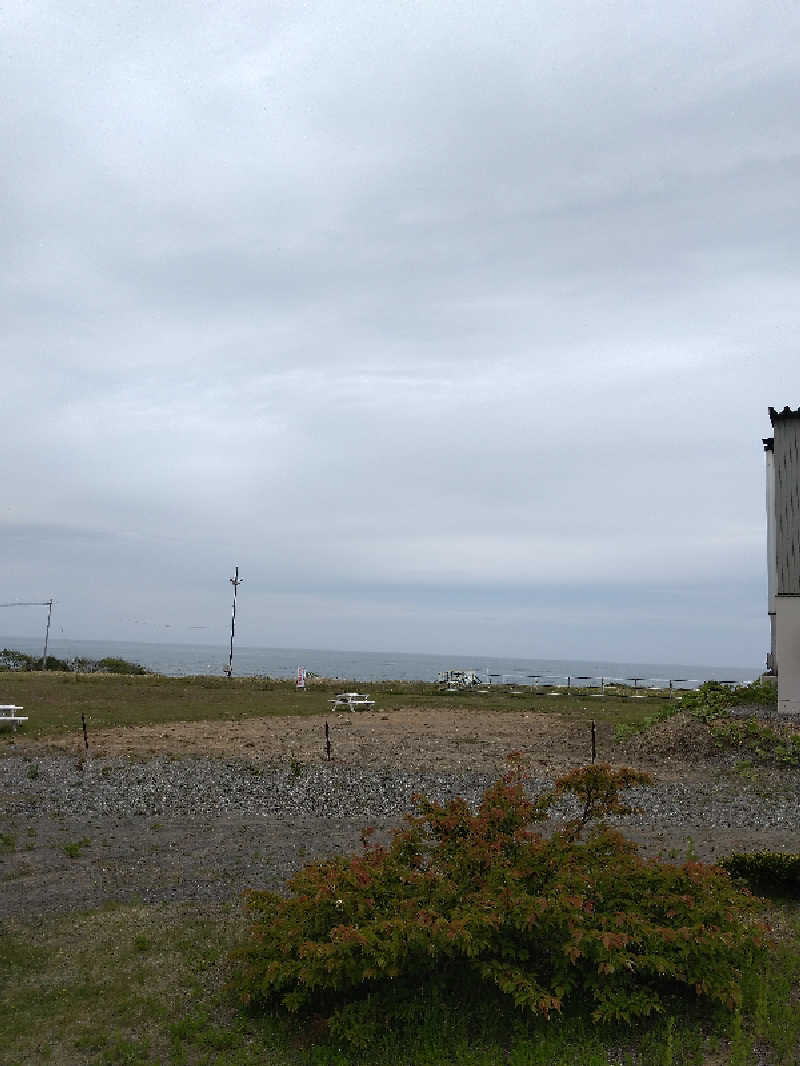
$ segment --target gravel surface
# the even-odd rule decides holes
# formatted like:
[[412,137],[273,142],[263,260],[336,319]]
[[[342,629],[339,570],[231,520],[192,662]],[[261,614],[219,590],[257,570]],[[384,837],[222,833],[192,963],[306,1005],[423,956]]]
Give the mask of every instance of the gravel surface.
[[[240,759],[158,756],[146,759],[118,756],[82,761],[66,754],[42,753],[36,756],[11,753],[0,759],[0,807],[5,813],[0,838],[0,917],[32,915],[91,907],[110,901],[229,900],[250,887],[280,888],[292,872],[310,859],[357,850],[362,828],[374,825],[381,840],[401,821],[415,791],[442,802],[459,794],[474,806],[495,774],[472,770],[407,771],[401,768],[332,764],[269,766]],[[689,852],[710,861],[734,850],[764,848],[800,851],[800,773],[783,771],[775,778],[731,776],[731,761],[719,760],[682,781],[671,778],[628,793],[637,812],[619,820],[626,833],[649,853],[681,859]],[[575,802],[568,798],[556,808],[550,826],[575,813]],[[542,791],[553,783],[549,777],[532,780],[532,791]]]

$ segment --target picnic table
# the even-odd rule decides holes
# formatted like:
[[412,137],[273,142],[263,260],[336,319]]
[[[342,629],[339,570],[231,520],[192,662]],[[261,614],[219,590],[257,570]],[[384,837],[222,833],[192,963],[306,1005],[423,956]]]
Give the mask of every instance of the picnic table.
[[375,706],[375,701],[370,699],[368,695],[361,694],[356,692],[348,692],[337,695],[335,698],[329,700],[333,709],[344,708],[351,710],[370,710]]
[[0,705],[0,724],[11,723],[15,730],[18,723],[29,721],[27,716],[20,716],[17,712],[23,711],[24,707],[11,704]]

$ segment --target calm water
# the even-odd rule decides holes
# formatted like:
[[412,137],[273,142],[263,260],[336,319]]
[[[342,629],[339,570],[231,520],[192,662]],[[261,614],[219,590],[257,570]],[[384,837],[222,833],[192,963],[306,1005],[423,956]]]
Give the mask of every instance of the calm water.
[[[435,681],[440,671],[451,669],[474,669],[493,683],[531,684],[534,675],[542,680],[555,682],[582,677],[613,679],[678,680],[696,685],[706,679],[752,681],[760,672],[755,668],[747,669],[680,664],[624,663],[601,661],[553,660],[397,653],[351,652],[315,649],[279,649],[234,646],[233,666],[234,676],[294,677],[299,665],[320,676],[358,681],[399,680]],[[149,669],[170,676],[197,675],[223,675],[228,659],[228,647],[196,644],[165,644],[110,641],[84,641],[50,640],[49,652],[62,660],[77,657],[93,659],[115,656],[140,663]],[[40,655],[43,641],[0,635],[0,645]]]

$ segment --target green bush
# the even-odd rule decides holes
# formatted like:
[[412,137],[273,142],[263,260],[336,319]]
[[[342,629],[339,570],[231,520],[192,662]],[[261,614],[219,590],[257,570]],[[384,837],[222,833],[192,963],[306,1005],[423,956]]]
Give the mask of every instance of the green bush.
[[[67,661],[48,655],[46,667],[47,671],[57,671],[81,673],[102,671],[108,673],[138,675],[146,675],[148,670],[139,664],[116,657],[107,657],[97,661],[84,658],[77,658]],[[18,650],[5,648],[0,653],[0,670],[31,671],[38,671],[42,669],[42,656],[29,654]]]
[[[553,792],[535,802],[527,796],[521,771],[512,771],[487,789],[475,814],[460,797],[443,806],[415,796],[416,809],[386,847],[371,846],[365,831],[362,854],[309,865],[292,877],[290,898],[254,891],[247,900],[253,923],[248,940],[235,952],[232,989],[249,1009],[277,1008],[325,1017],[332,1033],[356,1046],[367,1046],[428,987],[471,998],[480,988],[525,1012],[546,1016],[571,1005],[588,1008],[596,1021],[627,1021],[666,1010],[676,995],[734,1008],[741,1002],[741,969],[762,950],[756,900],[736,887],[723,870],[693,862],[676,865],[640,858],[634,845],[602,823],[582,832],[591,820],[625,810],[621,790],[650,780],[641,773],[598,765],[582,768],[558,780]],[[554,800],[566,792],[577,796],[582,812],[546,839],[529,825],[545,817]]]
[[733,876],[742,878],[753,888],[765,893],[775,893],[785,895],[800,895],[800,855],[767,851],[747,853],[734,853],[719,863]]
[[102,671],[110,673],[142,676],[148,673],[147,669],[138,663],[128,661],[118,657],[106,657],[96,662],[96,669]]
[[[3,648],[0,652],[0,670],[29,671],[38,671],[42,669],[42,655],[33,655],[14,649]],[[66,661],[48,655],[46,669],[50,671],[69,671],[69,666]]]
[[737,719],[729,717],[719,718],[710,723],[712,736],[719,747],[745,750],[750,757],[762,763],[774,763],[786,766],[800,766],[800,735],[791,733],[783,735],[754,716],[744,719]]
[[716,681],[706,681],[697,690],[686,692],[682,701],[683,707],[700,720],[707,721],[727,713],[728,709],[735,706],[754,705],[773,707],[777,705],[777,686],[759,680],[751,683],[732,686]]

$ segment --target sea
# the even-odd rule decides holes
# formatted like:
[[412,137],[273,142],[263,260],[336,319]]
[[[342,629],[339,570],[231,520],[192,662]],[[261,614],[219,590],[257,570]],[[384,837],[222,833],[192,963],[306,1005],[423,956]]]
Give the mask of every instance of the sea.
[[[434,682],[447,670],[475,670],[485,684],[531,685],[536,684],[599,686],[610,681],[625,681],[639,687],[665,687],[670,681],[677,687],[696,688],[705,680],[736,682],[753,681],[761,672],[756,668],[717,667],[701,665],[503,657],[455,654],[393,653],[296,648],[265,648],[234,645],[232,667],[234,676],[262,676],[280,679],[295,678],[299,667],[320,677],[357,682],[393,680]],[[231,649],[226,645],[51,639],[47,651],[59,659],[119,657],[139,664],[165,676],[224,675]],[[28,637],[0,636],[0,647],[12,648],[32,654],[42,654],[44,641]]]

